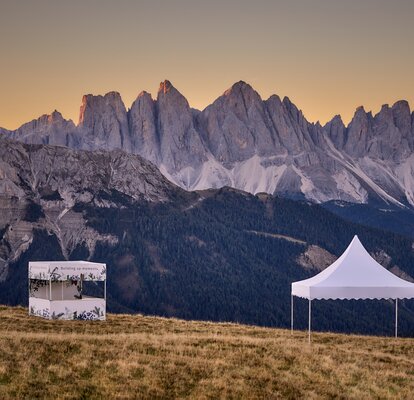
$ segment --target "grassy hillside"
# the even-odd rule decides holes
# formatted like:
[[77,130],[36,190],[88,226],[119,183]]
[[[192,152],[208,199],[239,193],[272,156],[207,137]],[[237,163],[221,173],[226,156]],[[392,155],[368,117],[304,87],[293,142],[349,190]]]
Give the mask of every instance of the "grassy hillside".
[[414,390],[414,362],[412,358],[414,351],[414,339],[350,336],[324,333],[313,335],[313,344],[307,345],[305,332],[295,332],[292,337],[289,331],[232,324],[223,324],[127,315],[109,315],[107,322],[47,321],[27,316],[27,309],[0,307],[0,398],[49,398],[57,399],[86,398],[195,398],[199,399],[218,398],[307,398],[410,398]]

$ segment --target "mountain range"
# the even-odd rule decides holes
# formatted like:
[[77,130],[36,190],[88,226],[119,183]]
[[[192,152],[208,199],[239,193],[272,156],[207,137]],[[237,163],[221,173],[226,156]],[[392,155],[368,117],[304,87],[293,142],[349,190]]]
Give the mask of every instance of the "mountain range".
[[249,85],[242,81],[236,83],[202,111],[192,109],[183,95],[167,80],[161,84],[155,100],[146,92],[141,92],[127,111],[119,93],[111,92],[103,96],[85,95],[82,100],[78,125],[66,119],[57,111],[25,124],[13,131],[0,129],[3,136],[32,144],[52,144],[87,150],[120,150],[139,155],[155,164],[168,180],[187,190],[200,190],[228,186],[254,194],[261,192],[320,203],[338,200],[347,202],[380,204],[412,208],[414,204],[414,115],[406,101],[398,101],[393,106],[384,105],[376,116],[359,106],[347,127],[338,115],[325,125],[308,122],[301,111],[286,97],[281,100],[276,94],[265,100]]
[[[87,260],[105,262],[108,267],[108,310],[112,312],[136,312],[193,319],[243,322],[262,325],[289,326],[290,282],[312,276],[334,261],[345,249],[354,235],[358,235],[371,254],[385,267],[405,279],[414,280],[414,250],[412,238],[381,230],[365,227],[342,219],[321,206],[307,201],[296,201],[262,193],[254,195],[228,187],[192,192],[185,191],[168,181],[153,164],[139,156],[119,150],[76,150],[60,146],[28,144],[0,137],[0,304],[27,304],[27,261],[44,260]],[[315,328],[388,334],[393,332],[393,305],[386,302],[342,302],[321,302],[314,306]],[[414,320],[414,312],[410,301],[401,301],[400,330],[403,335],[410,335]],[[297,328],[306,326],[306,302],[297,300]]]

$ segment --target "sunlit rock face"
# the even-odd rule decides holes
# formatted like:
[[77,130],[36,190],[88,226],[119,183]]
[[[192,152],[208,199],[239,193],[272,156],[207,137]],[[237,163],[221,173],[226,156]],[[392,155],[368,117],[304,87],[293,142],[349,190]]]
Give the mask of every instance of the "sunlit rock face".
[[229,164],[246,160],[256,154],[260,156],[273,155],[280,150],[280,144],[266,106],[262,101],[259,95],[247,83],[239,82],[234,85],[199,115],[198,122],[204,137],[213,156],[219,161],[225,164]]
[[148,160],[158,165],[161,163],[160,145],[160,139],[158,133],[156,122],[156,103],[152,98],[150,94],[146,92],[141,92],[133,103],[128,114],[128,120],[130,131],[132,148],[141,155]]
[[[195,128],[193,114],[185,97],[175,89],[169,81],[164,81],[160,86],[158,93],[156,105],[157,119],[156,121],[160,144],[161,163],[168,173],[175,173],[187,168],[198,169],[207,159],[207,150],[198,132]],[[192,186],[194,177],[190,176],[190,180],[184,186]]]
[[78,127],[79,147],[91,149],[99,148],[108,150],[118,148],[132,153],[131,140],[126,109],[119,93],[115,92],[111,92],[103,96],[85,95],[82,100]]
[[264,192],[319,202],[342,200],[361,203],[373,201],[397,205],[414,205],[414,116],[406,101],[399,101],[392,106],[384,105],[376,116],[359,107],[349,125],[345,126],[340,116],[336,116],[324,126],[308,122],[301,111],[287,97],[280,99],[276,94],[265,100],[248,84],[240,80],[202,111],[191,109],[185,97],[167,80],[161,84],[155,100],[146,91],[140,94],[127,111],[118,92],[112,92],[102,96],[84,95],[78,126],[65,120],[57,111],[24,125],[15,131],[0,130],[1,134],[29,143],[52,143],[79,149],[121,149],[129,153],[138,154],[154,163],[169,180],[188,190],[192,190],[230,186],[253,193]]

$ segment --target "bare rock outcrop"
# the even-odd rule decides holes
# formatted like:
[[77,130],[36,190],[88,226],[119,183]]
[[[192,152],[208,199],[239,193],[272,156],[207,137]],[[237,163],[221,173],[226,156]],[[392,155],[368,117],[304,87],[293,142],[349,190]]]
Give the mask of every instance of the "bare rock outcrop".
[[338,258],[326,250],[318,246],[314,245],[311,245],[307,247],[304,253],[303,253],[298,257],[297,262],[301,266],[306,269],[311,269],[317,271],[322,271],[334,262]]

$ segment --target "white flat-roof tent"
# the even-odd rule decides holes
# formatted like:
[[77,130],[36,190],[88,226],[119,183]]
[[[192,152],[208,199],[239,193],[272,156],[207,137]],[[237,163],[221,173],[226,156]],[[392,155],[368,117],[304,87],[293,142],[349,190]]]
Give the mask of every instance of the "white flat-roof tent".
[[[38,261],[36,262],[29,262],[28,274],[29,290],[29,315],[37,316],[49,319],[82,320],[106,320],[106,264],[83,261]],[[103,297],[93,297],[83,295],[82,290],[84,281],[103,282]]]
[[310,342],[311,328],[311,301],[318,299],[391,299],[395,300],[395,337],[398,337],[398,299],[409,299],[414,298],[414,284],[398,277],[389,271],[374,260],[363,246],[358,237],[355,236],[343,254],[332,264],[314,277],[292,283],[291,296],[291,328],[293,332],[293,296],[304,298],[308,299],[308,338]]

